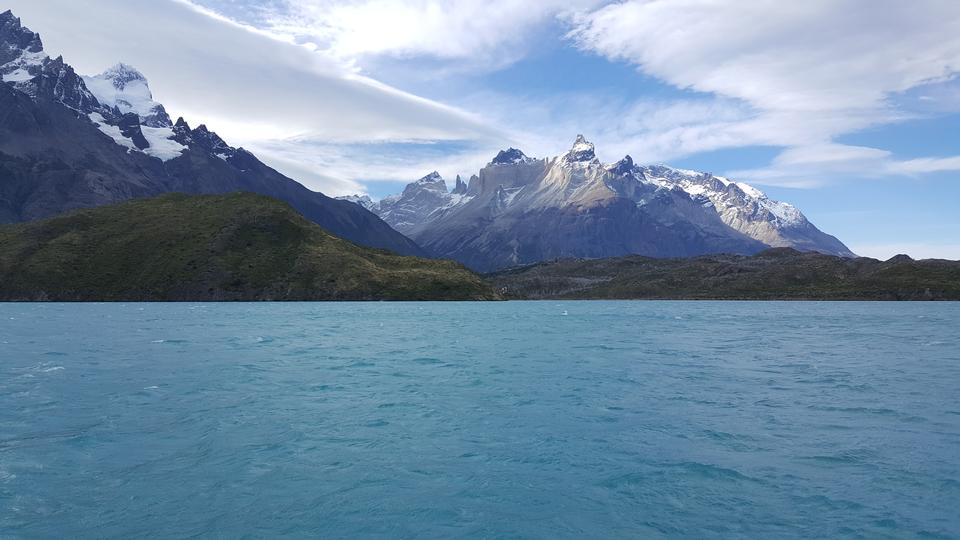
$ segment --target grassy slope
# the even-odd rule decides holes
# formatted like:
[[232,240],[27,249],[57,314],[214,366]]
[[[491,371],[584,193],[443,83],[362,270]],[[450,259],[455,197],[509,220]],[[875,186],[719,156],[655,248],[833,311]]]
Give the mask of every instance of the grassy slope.
[[0,227],[0,299],[11,300],[375,300],[487,299],[496,297],[481,279],[455,262],[399,256],[383,251],[360,247],[333,236],[301,216],[283,202],[253,194],[240,193],[227,195],[203,196],[170,195],[82,211],[37,222]]
[[849,259],[776,248],[752,257],[721,255],[684,259],[652,259],[638,256],[596,260],[567,260],[547,263],[491,274],[487,280],[505,296],[513,298],[683,299],[787,299],[884,300],[960,299],[960,262],[932,260],[916,261],[905,259],[882,262],[867,258]]

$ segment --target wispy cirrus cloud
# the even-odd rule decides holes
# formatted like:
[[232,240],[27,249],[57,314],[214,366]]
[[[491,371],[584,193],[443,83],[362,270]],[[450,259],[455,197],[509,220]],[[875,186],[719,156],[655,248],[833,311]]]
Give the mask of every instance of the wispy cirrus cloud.
[[473,68],[502,66],[523,57],[527,43],[536,38],[536,27],[572,10],[590,8],[600,4],[600,0],[539,0],[533,3],[526,0],[280,0],[261,12],[261,18],[271,31],[299,41],[312,43],[337,58],[355,59],[367,56],[384,56],[394,58],[429,57],[465,63]]
[[[287,140],[295,147],[298,141],[309,139],[363,144],[381,141],[410,140],[438,141],[453,140],[491,140],[500,138],[498,130],[470,112],[401,91],[346,69],[340,61],[281,35],[239,23],[184,0],[100,0],[95,8],[70,0],[11,0],[8,4],[28,27],[41,33],[49,53],[60,54],[81,73],[94,74],[120,61],[132,64],[146,74],[156,98],[167,106],[172,115],[183,115],[193,124],[206,123],[232,143],[255,147],[258,142]],[[310,187],[335,193],[359,186],[355,178],[342,182],[325,182],[343,175],[310,174],[304,180]],[[297,179],[307,167],[289,159],[296,148],[283,155],[266,152],[260,157]],[[150,32],[134,21],[150,21]],[[305,155],[309,147],[299,149]]]
[[627,61],[675,86],[741,99],[763,110],[821,111],[883,110],[889,93],[902,91],[927,82],[945,79],[960,68],[960,37],[955,30],[960,22],[960,8],[953,2],[926,0],[905,3],[894,0],[880,0],[867,7],[861,0],[814,0],[790,4],[769,0],[739,0],[735,3],[704,0],[647,1],[630,0],[573,16],[571,36],[582,47],[613,59]]
[[[14,9],[83,72],[94,73],[120,59],[138,66],[149,77],[157,98],[193,122],[206,122],[233,142],[257,149],[265,160],[315,188],[335,193],[364,189],[365,182],[416,177],[437,167],[448,175],[471,172],[501,146],[519,145],[535,156],[561,152],[577,132],[595,139],[602,157],[613,160],[629,153],[641,161],[668,161],[705,152],[756,146],[785,148],[783,154],[765,166],[729,171],[759,183],[810,187],[852,175],[907,175],[957,169],[957,160],[950,156],[896,160],[889,151],[838,144],[841,135],[952,109],[957,92],[960,4],[935,0],[919,0],[910,4],[885,0],[866,6],[858,0],[813,0],[790,6],[770,0],[573,1],[467,0],[100,0],[95,11],[68,0],[11,0]],[[527,93],[521,88],[485,88],[482,73],[522,60],[544,38],[560,49],[572,44],[596,56],[596,62],[625,62],[677,91],[653,97],[625,91],[609,95],[594,88]],[[368,66],[395,64],[445,86],[469,75],[471,84],[442,101],[421,98],[365,76]],[[571,80],[586,77],[575,67],[534,65],[530,69],[566,69]],[[425,149],[446,141],[470,143],[448,145],[443,158]],[[566,42],[543,29],[552,25],[568,28]],[[406,144],[408,152],[380,152],[391,143]],[[897,97],[910,96],[917,109],[904,108]],[[151,21],[149,33],[131,21]],[[621,80],[621,91],[633,83]]]
[[[873,169],[876,174],[899,174],[923,169],[960,170],[955,158],[891,162],[887,151],[838,146],[835,137],[870,127],[909,119],[911,114],[897,108],[890,96],[921,86],[948,83],[960,69],[960,5],[953,2],[922,0],[908,3],[884,0],[867,5],[857,0],[817,0],[795,3],[756,0],[721,2],[706,0],[647,1],[627,0],[572,16],[570,37],[582,48],[612,60],[634,63],[641,71],[676,87],[739,101],[755,113],[726,126],[712,140],[735,147],[755,143],[789,147],[783,154],[763,170],[738,171],[759,182],[810,185],[856,171],[865,163],[882,165]],[[710,140],[697,136],[703,126],[687,127],[701,143]],[[718,145],[707,143],[689,147],[694,151]]]

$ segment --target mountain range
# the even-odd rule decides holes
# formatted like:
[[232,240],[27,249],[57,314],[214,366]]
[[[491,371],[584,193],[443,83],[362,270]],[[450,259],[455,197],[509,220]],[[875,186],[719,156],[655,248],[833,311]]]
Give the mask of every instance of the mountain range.
[[50,58],[44,51],[41,37],[27,28],[8,10],[0,14],[0,93],[0,224],[42,219],[72,210],[173,192],[208,194],[242,191],[258,193],[287,202],[307,218],[336,235],[361,245],[387,249],[404,255],[426,255],[419,246],[363,208],[316,193],[269,167],[243,148],[234,148],[203,124],[192,129],[182,117],[173,123],[163,105],[154,101],[146,78],[133,67],[120,64],[94,77],[81,77],[62,57]]
[[373,212],[434,255],[455,259],[478,271],[491,271],[513,266],[566,257],[598,258],[638,254],[653,257],[687,257],[713,253],[753,254],[772,247],[786,247],[846,257],[855,256],[842,242],[818,229],[793,205],[772,200],[755,187],[710,174],[672,168],[663,165],[640,166],[629,155],[614,164],[604,164],[597,158],[594,145],[580,135],[566,154],[544,159],[530,158],[515,147],[502,151],[466,183],[458,176],[452,191],[436,171],[406,186],[402,193],[376,202],[367,197],[353,196],[344,198]]
[[552,158],[533,158],[514,148],[503,150],[466,183],[458,176],[452,189],[434,172],[406,186],[403,193],[374,202],[367,197],[348,197],[338,200],[310,190],[273,169],[242,148],[233,147],[204,125],[192,127],[181,117],[174,122],[162,104],[154,100],[147,79],[131,65],[119,64],[96,76],[80,76],[62,57],[52,58],[45,54],[41,37],[24,26],[9,10],[0,14],[0,156],[0,224],[39,220],[70,211],[170,193],[216,194],[245,191],[280,199],[331,233],[363,246],[387,249],[399,254],[454,259],[481,273],[564,257],[602,258],[637,254],[652,257],[689,257],[713,253],[754,254],[774,246],[848,257],[855,256],[842,242],[818,229],[793,205],[772,200],[754,187],[718,176],[659,165],[639,166],[628,156],[613,164],[601,163],[591,143],[579,135],[569,151]]

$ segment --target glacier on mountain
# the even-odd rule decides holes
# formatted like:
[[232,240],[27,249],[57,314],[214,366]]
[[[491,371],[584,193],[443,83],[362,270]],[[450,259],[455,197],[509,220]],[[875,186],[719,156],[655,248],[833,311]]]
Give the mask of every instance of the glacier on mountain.
[[83,79],[87,87],[94,95],[102,105],[116,109],[121,114],[136,113],[144,126],[155,128],[171,128],[173,124],[163,106],[154,100],[147,79],[141,73],[131,66],[120,63],[102,73],[93,77],[84,76]]

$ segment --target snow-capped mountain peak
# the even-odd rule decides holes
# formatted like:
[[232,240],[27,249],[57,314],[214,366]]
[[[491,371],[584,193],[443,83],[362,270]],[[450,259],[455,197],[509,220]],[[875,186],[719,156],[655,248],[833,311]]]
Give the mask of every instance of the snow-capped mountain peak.
[[[65,211],[174,192],[196,194],[207,193],[252,192],[282,200],[332,234],[360,245],[387,249],[406,255],[426,255],[418,246],[369,213],[346,203],[336,203],[274,170],[242,148],[232,148],[207,128],[191,130],[184,120],[172,125],[159,103],[153,101],[145,76],[129,66],[119,65],[98,76],[83,78],[62,58],[51,58],[44,54],[40,37],[22,26],[10,11],[1,11],[0,16],[0,144],[4,173],[0,175],[0,186],[5,196],[0,196],[0,222],[22,221],[49,217]],[[87,80],[100,98],[87,87]]]
[[19,89],[23,89],[24,84],[32,80],[40,74],[44,62],[48,60],[48,56],[44,51],[42,41],[39,35],[22,26],[20,19],[16,18],[11,11],[0,12],[0,44],[4,44],[0,49],[0,78],[4,82],[12,84]]
[[6,51],[2,51],[2,53],[9,53],[15,50],[23,52],[42,52],[43,48],[42,41],[39,35],[22,26],[21,21],[9,9],[0,14],[0,36],[9,46]]
[[153,101],[145,76],[128,65],[120,64],[95,77],[80,77],[62,57],[51,58],[44,52],[41,37],[27,28],[8,10],[0,14],[0,74],[3,82],[34,99],[42,98],[58,103],[87,118],[101,131],[127,150],[141,152],[166,161],[180,155],[186,147],[173,140],[172,124],[163,106]]
[[350,195],[346,196],[337,197],[337,199],[353,203],[358,205],[370,211],[375,212],[379,209],[379,204],[366,195]]
[[167,113],[162,105],[154,100],[146,77],[135,68],[127,64],[119,63],[100,74],[92,77],[83,77],[87,87],[97,98],[104,105],[110,108],[115,108],[120,114],[135,113],[139,116],[143,125],[158,128],[162,127],[169,128],[173,125]]
[[637,253],[657,257],[687,256],[708,253],[755,253],[767,247],[790,247],[801,250],[854,256],[841,242],[817,229],[794,206],[768,198],[760,189],[708,173],[679,169],[663,165],[639,166],[629,155],[613,164],[603,165],[596,156],[594,145],[580,135],[569,151],[553,159],[529,159],[516,149],[503,150],[466,185],[459,180],[454,191],[448,193],[438,176],[430,175],[408,185],[401,195],[384,198],[372,211],[400,231],[439,255],[449,257],[484,271],[561,256],[600,257]]
[[571,149],[564,156],[564,161],[571,162],[592,162],[597,161],[594,144],[586,140],[586,138],[581,134],[577,136],[577,137]]
[[846,246],[835,238],[820,231],[794,205],[772,199],[762,191],[748,184],[712,174],[673,168],[663,165],[638,167],[638,177],[642,182],[669,189],[681,189],[691,197],[709,201],[724,223],[734,229],[773,247],[792,247],[803,250],[820,251],[842,256],[855,256]]
[[490,163],[490,165],[510,165],[532,161],[531,158],[527,157],[522,151],[516,148],[511,147],[505,150],[501,150]]
[[185,135],[180,123],[175,127],[162,104],[154,101],[146,77],[134,67],[119,62],[99,75],[81,77],[88,90],[95,96],[101,107],[88,115],[101,131],[113,138],[116,143],[132,150],[137,150],[167,162],[180,156],[194,140]]
[[429,174],[421,178],[406,188],[409,189],[424,189],[439,192],[446,194],[448,190],[445,181],[437,171],[434,171]]
[[627,155],[622,159],[606,169],[613,174],[620,176],[631,174],[637,169],[631,156]]
[[121,62],[113,66],[102,73],[95,78],[111,81],[114,87],[118,90],[123,91],[130,83],[141,83],[145,86],[149,86],[146,78],[142,73],[132,66]]

